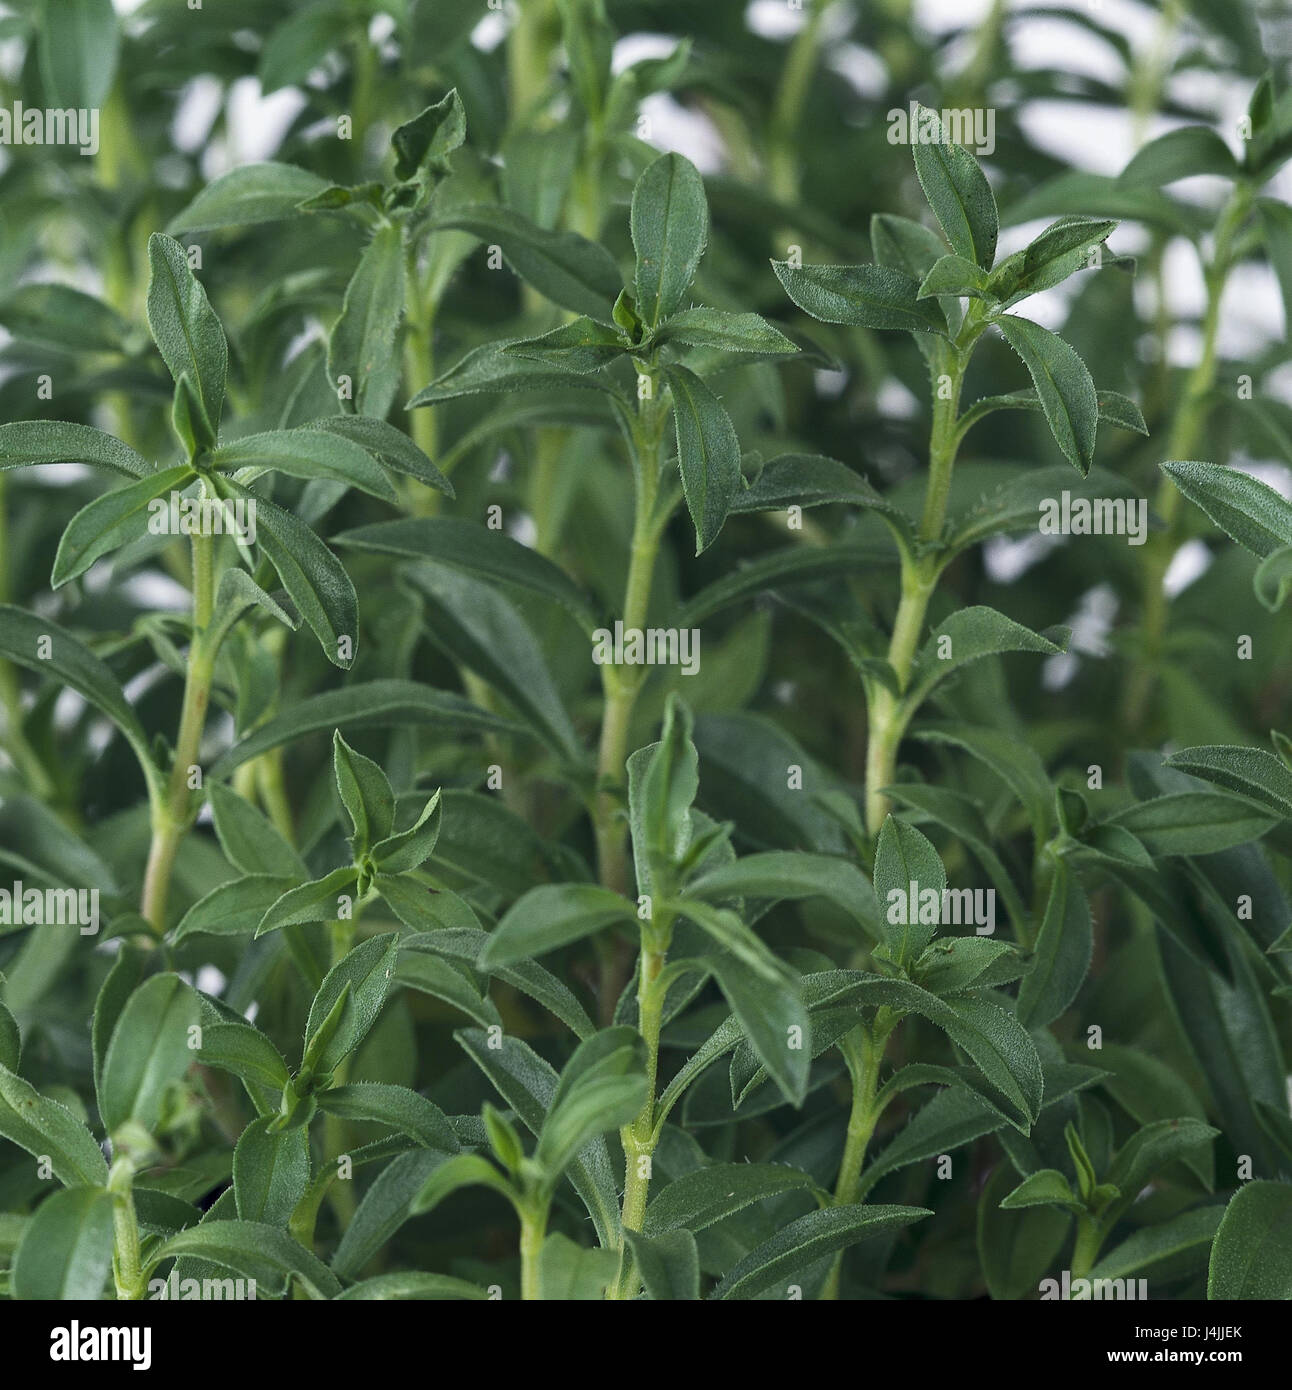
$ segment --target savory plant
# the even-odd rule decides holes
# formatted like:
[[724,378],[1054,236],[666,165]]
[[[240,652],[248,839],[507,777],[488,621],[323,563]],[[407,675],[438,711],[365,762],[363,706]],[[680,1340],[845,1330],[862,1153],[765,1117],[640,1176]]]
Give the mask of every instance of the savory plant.
[[[1292,312],[1292,212],[1276,193],[1292,144],[1287,75],[1225,7],[1170,7],[1151,57],[1089,12],[1053,10],[1125,58],[1122,84],[1017,66],[1008,34],[1029,17],[998,2],[953,62],[905,6],[805,0],[788,41],[751,28],[744,5],[528,0],[505,16],[491,3],[143,5],[123,21],[108,0],[32,1],[0,18],[26,56],[0,101],[76,117],[7,141],[0,290],[0,866],[0,1203],[0,1292],[13,1299],[939,1299],[1292,1297],[1292,1123],[1286,1087],[1290,1016],[1292,502],[1242,464],[1292,460],[1281,342],[1236,359],[1220,329],[1238,272],[1273,274]],[[1060,167],[1019,116],[1027,101],[1059,91],[1151,122],[1158,109],[1188,124],[1145,142],[1117,179]],[[1211,110],[1180,107],[1168,81],[1204,40],[1251,93],[1236,155]],[[298,102],[271,161],[238,162],[231,88],[247,77]],[[1178,366],[1169,246],[1183,236],[1200,255],[1206,289],[1196,353]],[[655,125],[680,106],[707,119],[722,171],[702,173]],[[832,45],[861,46],[885,71],[883,93],[847,81]],[[1167,190],[1198,172],[1225,180],[1215,213]],[[223,94],[212,128],[190,137],[198,78]],[[669,42],[637,58],[621,41],[647,30]]]

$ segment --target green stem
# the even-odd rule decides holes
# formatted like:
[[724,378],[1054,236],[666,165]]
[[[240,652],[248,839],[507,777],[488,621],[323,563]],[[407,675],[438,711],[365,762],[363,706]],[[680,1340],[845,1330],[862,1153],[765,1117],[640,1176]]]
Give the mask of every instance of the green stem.
[[[1178,461],[1192,458],[1207,422],[1209,397],[1216,383],[1218,330],[1224,293],[1233,264],[1234,242],[1251,205],[1252,189],[1241,181],[1236,186],[1217,223],[1214,252],[1205,274],[1207,300],[1203,323],[1202,354],[1189,374],[1167,443],[1167,460]],[[1153,506],[1166,525],[1150,537],[1143,556],[1140,655],[1129,676],[1123,705],[1124,723],[1131,730],[1139,729],[1148,715],[1167,629],[1169,604],[1163,583],[1180,540],[1181,496],[1173,481],[1164,474],[1159,482]]]
[[146,1291],[146,1276],[142,1265],[140,1237],[132,1190],[134,1167],[130,1158],[122,1156],[114,1160],[109,1173],[108,1190],[113,1199],[114,1239],[113,1268],[117,1299],[124,1301],[142,1300]]
[[521,1213],[520,1251],[521,1265],[521,1297],[523,1301],[542,1301],[541,1255],[546,1233],[549,1207],[545,1203],[523,1209]]
[[942,535],[959,438],[958,411],[966,358],[959,350],[952,348],[942,351],[937,362],[929,456],[930,470],[918,538],[930,549],[918,558],[903,547],[901,557],[901,594],[886,658],[898,678],[899,695],[875,682],[869,697],[870,733],[868,743],[865,799],[867,830],[873,835],[877,834],[889,809],[889,801],[881,790],[893,782],[900,743],[913,711],[904,699],[924,627],[928,607],[942,564],[932,549]]
[[796,146],[796,138],[801,124],[803,111],[816,69],[821,40],[822,23],[828,5],[826,0],[809,0],[810,10],[805,22],[790,44],[774,103],[771,124],[771,149],[769,171],[769,184],[773,197],[788,205],[793,205],[798,199],[800,185],[799,172],[802,162],[802,153]]
[[184,695],[171,775],[165,793],[151,798],[152,840],[144,879],[141,912],[159,937],[165,932],[167,902],[175,858],[189,823],[190,791],[188,784],[189,767],[197,765],[209,702],[217,649],[208,640],[207,628],[211,625],[214,589],[214,546],[210,537],[195,534],[192,538],[193,574],[193,635],[189,651]]
[[1096,1218],[1087,1213],[1083,1213],[1078,1217],[1076,1238],[1073,1251],[1071,1273],[1073,1278],[1084,1278],[1093,1266],[1097,1258],[1104,1234],[1101,1224]]
[[[888,1038],[896,1022],[887,1008],[880,1008],[872,1028],[860,1023],[839,1045],[848,1065],[853,1087],[853,1097],[844,1151],[833,1197],[833,1206],[850,1205],[857,1201],[862,1165],[882,1109],[876,1102],[879,1072],[882,1064]],[[826,1301],[838,1300],[843,1258],[841,1251],[836,1257],[820,1298]]]
[[[434,330],[435,308],[427,283],[419,270],[417,249],[408,248],[405,267],[407,317],[404,347],[404,364],[407,393],[410,397],[435,379]],[[428,457],[435,459],[438,444],[436,407],[422,407],[410,412],[411,422],[410,430],[413,441]],[[432,515],[438,508],[439,492],[417,484],[414,510],[421,515]]]
[[[656,1139],[654,1114],[658,1074],[659,1045],[667,981],[661,978],[666,963],[669,920],[665,918],[654,923],[645,923],[638,989],[639,1029],[646,1046],[647,1096],[635,1121],[620,1132],[625,1154],[625,1181],[621,1225],[624,1230],[641,1231],[644,1219]],[[606,1296],[619,1300],[633,1298],[639,1283],[627,1252],[626,1242],[621,1238],[620,1278]]]

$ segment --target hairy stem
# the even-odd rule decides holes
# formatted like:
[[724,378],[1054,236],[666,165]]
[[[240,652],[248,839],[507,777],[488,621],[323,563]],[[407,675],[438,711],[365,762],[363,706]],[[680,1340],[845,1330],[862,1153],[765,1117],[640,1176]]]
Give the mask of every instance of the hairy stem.
[[[893,782],[899,746],[912,713],[903,700],[923,632],[928,605],[935,588],[939,571],[937,559],[914,556],[903,546],[901,558],[901,595],[886,657],[898,680],[900,695],[875,683],[869,698],[870,729],[867,756],[866,792],[866,821],[869,834],[877,834],[889,809],[889,801],[881,790]],[[941,538],[959,438],[957,418],[965,364],[963,355],[950,348],[940,356],[935,384],[929,456],[930,469],[919,533],[920,540],[931,546]]]
[[[840,1044],[852,1080],[853,1096],[844,1151],[833,1197],[833,1206],[850,1205],[857,1200],[861,1170],[867,1149],[882,1110],[876,1103],[879,1076],[889,1035],[896,1024],[889,1009],[880,1008],[872,1028],[860,1023]],[[836,1300],[839,1295],[843,1257],[842,1251],[836,1257],[820,1298],[826,1301]]]
[[165,792],[154,797],[151,804],[152,837],[143,888],[141,912],[158,936],[165,932],[167,903],[175,858],[188,826],[190,802],[189,768],[197,765],[213,679],[216,651],[206,638],[211,621],[214,589],[214,546],[210,537],[196,534],[192,538],[193,576],[193,635],[189,651],[181,716],[170,779]]
[[[653,923],[643,923],[644,934],[638,986],[639,1029],[646,1046],[647,1096],[635,1121],[620,1132],[625,1154],[625,1182],[621,1224],[624,1230],[641,1231],[644,1218],[656,1140],[654,1117],[658,1072],[659,1044],[667,982],[660,980],[666,963],[669,922],[667,918]],[[634,1296],[639,1282],[628,1255],[626,1241],[621,1237],[621,1262],[619,1279],[606,1296],[615,1299],[628,1299]]]
[[526,1207],[521,1213],[520,1253],[521,1263],[521,1297],[523,1301],[539,1301],[543,1299],[541,1272],[541,1254],[545,1238],[549,1208],[544,1203],[533,1207]]
[[140,1236],[132,1190],[134,1167],[132,1160],[122,1155],[114,1160],[109,1173],[108,1190],[113,1199],[114,1238],[113,1270],[117,1299],[123,1301],[137,1301],[142,1299],[146,1291],[146,1279],[142,1264]]

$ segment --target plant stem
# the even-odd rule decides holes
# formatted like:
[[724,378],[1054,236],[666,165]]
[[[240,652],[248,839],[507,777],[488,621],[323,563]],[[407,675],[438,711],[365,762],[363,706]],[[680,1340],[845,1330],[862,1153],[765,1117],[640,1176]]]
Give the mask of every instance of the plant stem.
[[214,549],[211,537],[195,534],[192,538],[193,574],[193,635],[189,650],[184,696],[172,770],[165,794],[154,797],[151,804],[152,838],[144,881],[141,912],[159,937],[165,932],[167,902],[174,862],[189,821],[190,791],[188,785],[189,768],[197,764],[212,684],[216,652],[206,641],[206,630],[211,623],[214,587]]
[[800,185],[799,172],[803,158],[795,143],[817,62],[821,41],[822,22],[827,8],[827,0],[809,0],[809,12],[804,23],[790,44],[775,99],[771,122],[771,146],[769,166],[769,184],[772,195],[787,205],[793,205],[798,199]]
[[1078,1217],[1076,1238],[1073,1251],[1071,1273],[1073,1278],[1084,1278],[1095,1263],[1103,1238],[1103,1231],[1100,1222],[1088,1213],[1083,1213]]
[[[658,1073],[659,1044],[667,982],[660,983],[666,961],[670,920],[665,917],[653,923],[643,923],[643,946],[638,987],[639,1029],[646,1046],[647,1096],[635,1121],[620,1132],[625,1154],[625,1181],[621,1225],[624,1230],[640,1231],[644,1220],[655,1141],[654,1115]],[[608,1292],[607,1297],[620,1300],[633,1297],[638,1281],[632,1269],[625,1240],[621,1237],[621,1263],[619,1280]]]
[[[880,1008],[871,1028],[861,1023],[849,1033],[840,1044],[853,1083],[853,1097],[847,1132],[847,1137],[833,1198],[833,1206],[849,1205],[856,1202],[861,1170],[867,1149],[882,1110],[875,1105],[879,1072],[882,1064],[888,1038],[896,1022],[888,1008]],[[843,1256],[841,1251],[836,1257],[820,1298],[826,1301],[838,1300]]]
[[[889,809],[889,801],[881,790],[893,782],[899,746],[913,712],[903,700],[923,631],[928,606],[940,572],[940,561],[933,552],[916,557],[903,546],[901,556],[901,595],[886,657],[898,679],[899,695],[875,682],[869,697],[870,728],[867,755],[866,790],[866,821],[869,834],[877,834]],[[965,356],[954,347],[939,354],[929,454],[930,470],[918,538],[930,548],[941,538],[958,444],[957,419],[965,365]]]
[[[1213,256],[1205,272],[1207,299],[1204,317],[1202,351],[1185,384],[1185,389],[1168,440],[1166,458],[1170,461],[1188,460],[1196,449],[1208,416],[1208,399],[1216,383],[1218,334],[1223,296],[1232,266],[1233,244],[1251,205],[1251,189],[1240,181],[1218,219]],[[1151,535],[1145,548],[1142,572],[1141,652],[1127,680],[1123,711],[1125,724],[1131,731],[1139,728],[1148,715],[1166,633],[1169,605],[1163,582],[1179,542],[1180,494],[1170,477],[1161,476],[1153,506],[1166,524],[1164,529]]]
[[113,1198],[114,1242],[113,1264],[114,1280],[118,1300],[135,1301],[142,1299],[146,1290],[146,1282],[142,1265],[139,1230],[132,1192],[134,1169],[132,1160],[123,1156],[114,1160],[109,1173],[108,1190]]
[[539,1301],[543,1300],[541,1273],[541,1255],[546,1233],[549,1208],[545,1203],[532,1207],[526,1207],[521,1213],[520,1254],[521,1260],[521,1297],[523,1301]]
[[[594,821],[601,884],[629,896],[631,885],[626,826],[621,815],[624,800],[623,785],[633,713],[642,681],[640,668],[621,668],[609,663],[601,667],[604,705],[597,764]],[[652,398],[641,402],[632,430],[635,485],[635,511],[622,618],[625,629],[645,628],[661,529],[661,520],[654,515],[659,480],[663,411],[653,397],[654,385],[652,381]]]
[[[407,316],[404,349],[405,389],[409,398],[435,379],[434,329],[435,309],[426,280],[420,272],[416,247],[409,247],[405,259],[406,311]],[[429,457],[434,459],[438,443],[436,409],[432,406],[411,411],[411,436],[415,444]],[[439,493],[430,488],[418,487],[414,510],[421,515],[432,515],[438,508]]]

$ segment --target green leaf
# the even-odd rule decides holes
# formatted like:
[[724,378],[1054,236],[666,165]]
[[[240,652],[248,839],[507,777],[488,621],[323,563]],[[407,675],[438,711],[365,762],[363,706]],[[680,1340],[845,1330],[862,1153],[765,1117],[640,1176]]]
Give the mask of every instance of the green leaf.
[[1253,587],[1259,602],[1270,612],[1277,612],[1282,608],[1292,590],[1292,546],[1285,546],[1271,552],[1262,559],[1253,578]]
[[1169,132],[1147,143],[1137,152],[1117,179],[1119,188],[1157,188],[1187,177],[1210,174],[1233,179],[1239,173],[1238,164],[1224,142],[1210,127],[1187,126]]
[[165,1102],[197,1057],[194,1043],[201,1020],[201,1007],[196,993],[178,975],[167,973],[150,977],[131,994],[115,1026],[106,1052],[98,1098],[103,1123],[110,1135],[129,1120],[154,1133],[163,1117]]
[[506,353],[582,374],[596,372],[633,350],[618,329],[607,327],[590,318],[583,316],[537,337],[505,343],[501,349]]
[[382,419],[389,411],[402,380],[402,362],[399,350],[400,325],[405,311],[405,273],[402,229],[397,223],[379,227],[365,249],[347,288],[342,309],[329,338],[328,373],[334,388],[349,387],[342,400],[352,400],[355,412]]
[[1167,1165],[1208,1147],[1220,1132],[1199,1119],[1186,1116],[1156,1121],[1138,1130],[1120,1149],[1106,1175],[1105,1181],[1116,1187],[1122,1194],[1120,1201],[1110,1211],[1119,1211],[1131,1204],[1149,1181]]
[[1011,286],[1001,285],[1000,289],[1007,289],[1006,308],[1022,299],[1057,285],[1073,274],[1091,266],[1091,252],[1103,244],[1118,224],[1112,220],[1073,218],[1060,221],[1047,228],[1026,247],[1017,278]]
[[451,1276],[409,1271],[404,1271],[375,1276],[357,1283],[335,1297],[340,1300],[365,1301],[411,1300],[464,1300],[487,1301],[491,1296],[486,1288]]
[[589,601],[575,583],[551,560],[508,536],[456,518],[407,518],[360,527],[333,538],[334,544],[376,554],[386,554],[414,561],[429,561],[478,576],[487,581],[556,601],[589,626],[593,625]]
[[1044,915],[1034,948],[1034,963],[1020,985],[1017,1008],[1018,1019],[1026,1028],[1037,1028],[1048,1025],[1065,1012],[1075,999],[1089,970],[1093,951],[1093,936],[1089,904],[1078,880],[1061,858],[1055,865]]
[[700,1168],[679,1177],[660,1190],[649,1202],[643,1224],[644,1234],[658,1237],[678,1229],[696,1233],[757,1202],[789,1192],[812,1192],[816,1186],[811,1175],[797,1168],[770,1163],[719,1163]]
[[1292,1297],[1292,1185],[1258,1180],[1245,1183],[1233,1196],[1216,1231],[1210,1258],[1207,1296],[1209,1300],[1286,1300]]
[[[176,944],[197,933],[222,936],[235,936],[254,933],[268,912],[286,895],[298,886],[298,877],[263,874],[253,874],[222,884],[198,900],[185,914],[172,931],[169,939]],[[287,861],[280,861],[280,867],[288,867]]]
[[605,1029],[582,1041],[564,1068],[539,1135],[534,1159],[549,1177],[553,1179],[598,1136],[634,1121],[648,1098],[646,1043],[636,1029],[623,1026]]
[[1203,855],[1222,851],[1261,837],[1277,823],[1277,813],[1245,798],[1212,791],[1184,791],[1152,798],[1133,805],[1111,816],[1106,823],[1122,828],[1135,836],[1155,858],[1170,855]]
[[266,1116],[252,1121],[243,1131],[235,1148],[233,1160],[233,1180],[238,1219],[285,1228],[295,1208],[305,1194],[310,1178],[310,1160],[308,1127],[301,1124],[288,1129],[274,1129],[275,1118]]
[[401,430],[383,420],[364,415],[344,414],[318,419],[301,428],[312,431],[326,431],[357,444],[389,470],[411,478],[444,494],[451,499],[455,497],[453,485],[422,450]]
[[1292,544],[1292,505],[1270,486],[1236,469],[1211,463],[1175,461],[1160,465],[1183,494],[1201,508],[1215,524],[1241,545],[1261,558]]
[[453,366],[420,391],[408,403],[407,410],[434,405],[465,396],[486,393],[511,393],[517,391],[555,391],[575,389],[609,392],[613,389],[597,375],[578,372],[549,358],[539,362],[507,352],[510,342],[485,343],[467,353]]
[[329,1076],[365,1037],[383,1007],[394,971],[398,948],[398,934],[392,932],[367,939],[348,953],[327,973],[311,1005],[305,1031],[307,1054],[320,1027],[347,990],[348,994],[337,1028],[328,1042],[312,1056],[313,1073],[320,1078]]
[[155,471],[135,450],[113,436],[87,425],[56,421],[21,421],[0,425],[0,470],[40,464],[79,463],[104,468],[133,480],[151,475]]
[[410,572],[410,579],[425,598],[424,624],[438,645],[501,693],[528,722],[533,731],[568,761],[581,762],[585,751],[572,725],[544,653],[527,622],[507,598],[474,576],[429,563]]
[[764,465],[755,482],[734,497],[730,510],[732,514],[784,509],[792,504],[807,508],[840,502],[881,511],[891,510],[891,506],[866,479],[841,462],[820,455],[790,454],[775,457]]
[[697,555],[709,547],[719,534],[741,485],[741,450],[734,426],[721,402],[698,376],[683,366],[669,366],[664,374],[672,396],[679,465],[685,499],[696,533]]
[[[345,670],[352,664],[358,643],[358,604],[353,585],[339,561],[311,529],[291,513],[262,498],[255,498],[257,508],[258,544],[274,568],[292,600],[319,641],[329,661]],[[249,499],[254,496],[237,484],[228,484],[237,495]]]
[[83,1121],[63,1105],[38,1093],[31,1085],[0,1064],[0,1135],[39,1158],[48,1156],[54,1176],[69,1186],[103,1186],[107,1180],[108,1167],[102,1153]]
[[736,956],[726,953],[707,956],[706,961],[752,1048],[785,1098],[797,1107],[806,1096],[811,1060],[811,1026],[798,979],[782,977],[774,981]]
[[[355,897],[351,887],[357,883],[358,871],[352,866],[345,866],[332,871],[322,878],[288,888],[266,909],[256,927],[255,935],[259,937],[285,926],[337,920],[341,911],[340,896]],[[259,897],[260,885],[245,881],[248,890],[254,890]],[[188,931],[200,929],[190,925]]]
[[1256,201],[1267,256],[1279,282],[1287,320],[1292,321],[1292,206],[1274,199],[1261,198]]
[[15,338],[65,351],[122,353],[132,346],[133,327],[115,309],[94,296],[60,283],[36,283],[23,285],[6,297],[0,309],[0,321]]
[[1052,1207],[1030,1207],[1015,1211],[1001,1210],[1000,1201],[1014,1184],[1015,1175],[1009,1165],[997,1167],[988,1180],[978,1201],[977,1240],[979,1259],[988,1290],[995,1300],[1018,1300],[1034,1295],[1040,1282],[1059,1254],[1072,1223],[1070,1214]]
[[[482,1030],[470,1029],[456,1032],[456,1039],[531,1133],[538,1136],[550,1111],[558,1084],[556,1072],[523,1041],[506,1035],[501,1048],[490,1047],[488,1037]],[[619,1228],[619,1208],[617,1198],[617,1180],[604,1139],[596,1139],[566,1167],[565,1172],[592,1218],[599,1243],[608,1247]]]
[[1093,459],[1099,410],[1097,397],[1089,371],[1076,351],[1056,335],[1029,320],[1016,316],[1004,316],[995,321],[1006,340],[1022,360],[1030,374],[1052,433],[1061,451],[1083,476],[1089,472]]
[[959,255],[942,255],[924,277],[919,287],[918,296],[921,300],[937,296],[968,297],[984,299],[993,298],[987,291],[989,277],[981,267]]
[[132,747],[148,780],[159,779],[147,737],[116,678],[108,667],[71,633],[50,619],[37,616],[17,607],[0,604],[0,656],[43,675],[55,678],[81,695],[86,701],[113,721]]
[[773,262],[773,269],[792,301],[808,314],[821,321],[859,327],[946,334],[946,320],[936,306],[919,298],[920,282],[893,268],[880,265],[809,265],[795,267],[783,262]]
[[1283,817],[1292,817],[1292,770],[1281,759],[1262,749],[1239,746],[1207,745],[1183,750],[1166,758],[1166,766],[1176,768],[1246,797]]
[[1211,1206],[1185,1211],[1160,1223],[1142,1228],[1102,1256],[1088,1276],[1091,1281],[1123,1279],[1143,1274],[1159,1265],[1167,1265],[1170,1271],[1178,1269],[1181,1256],[1193,1255],[1199,1264],[1211,1245],[1224,1213],[1220,1207]]
[[631,234],[636,255],[635,296],[637,309],[647,327],[652,330],[678,309],[695,276],[708,239],[708,204],[701,175],[691,162],[677,153],[666,153],[647,166],[634,187],[630,214]]
[[[922,703],[932,689],[953,672],[970,662],[989,656],[1011,652],[1029,652],[1053,655],[1065,649],[1045,635],[1033,632],[993,609],[980,605],[957,610],[943,620],[918,654],[915,671],[907,702],[913,708]],[[1066,640],[1066,634],[1061,630],[1054,634]]]
[[311,73],[344,40],[349,14],[340,0],[321,0],[321,2],[291,15],[273,27],[261,50],[258,71],[262,94],[267,95],[289,85],[305,86]]
[[689,882],[685,890],[685,897],[717,902],[732,898],[745,897],[783,900],[822,896],[865,925],[874,924],[877,919],[874,892],[862,873],[852,864],[842,858],[799,852],[772,851],[747,856],[707,871]]
[[319,1107],[326,1113],[353,1120],[374,1122],[391,1127],[423,1146],[453,1154],[461,1147],[450,1123],[440,1108],[416,1092],[404,1086],[373,1082],[362,1082],[328,1089],[318,1094]]
[[0,1065],[15,1073],[20,1063],[21,1051],[21,1035],[19,1027],[8,1007],[0,1002]]
[[237,1275],[256,1281],[258,1294],[281,1299],[296,1280],[314,1298],[332,1298],[340,1293],[340,1283],[330,1269],[282,1230],[270,1225],[246,1221],[220,1219],[203,1223],[174,1235],[150,1253],[153,1265],[174,1257],[193,1256],[231,1270]]
[[692,739],[692,717],[686,705],[673,694],[666,703],[661,740],[632,754],[627,762],[629,818],[639,892],[645,894],[666,893],[672,882],[674,866],[682,860],[691,842],[691,807],[698,791],[698,757]]
[[722,950],[728,952],[752,972],[770,984],[793,990],[797,989],[796,977],[743,921],[736,912],[685,899],[665,901],[667,909],[681,914],[697,926]]
[[622,279],[612,256],[601,246],[573,232],[551,231],[536,225],[515,210],[500,206],[473,203],[433,217],[427,225],[431,231],[453,229],[465,231],[485,242],[498,245],[512,270],[547,298],[565,308],[609,324],[612,307],[622,287]]
[[1001,1208],[1009,1210],[1046,1205],[1052,1205],[1075,1212],[1083,1212],[1084,1206],[1077,1198],[1063,1174],[1056,1169],[1041,1169],[1029,1175],[1000,1202]]
[[932,889],[938,896],[938,916],[941,912],[941,895],[946,886],[945,870],[933,844],[918,830],[889,814],[881,827],[876,847],[874,886],[880,912],[881,930],[895,960],[901,965],[914,960],[936,933],[936,924],[910,920],[910,886],[914,883],[917,907],[922,893]]
[[958,1088],[950,1088],[941,1092],[919,1110],[862,1174],[860,1192],[864,1197],[882,1177],[905,1166],[946,1153],[1003,1128],[1008,1123],[1004,1115],[992,1104],[972,1091]]
[[447,170],[446,157],[465,142],[466,134],[466,115],[460,98],[455,87],[439,102],[427,107],[417,116],[396,129],[391,138],[396,157],[395,176],[401,180],[409,180],[427,170],[441,172]]
[[618,1256],[611,1250],[584,1248],[557,1231],[547,1237],[540,1255],[539,1281],[544,1300],[559,1301],[600,1301],[606,1288],[615,1277],[618,1267]]
[[413,681],[387,679],[362,682],[302,699],[257,728],[222,754],[210,768],[210,777],[226,777],[245,762],[283,744],[293,742],[311,732],[408,725],[434,725],[445,731],[513,733],[522,731],[524,726],[475,706],[463,698]]
[[338,731],[334,732],[333,745],[334,774],[337,786],[353,827],[352,843],[357,861],[365,855],[373,843],[387,838],[391,833],[394,817],[394,795],[387,777],[378,764],[350,748]]
[[947,247],[937,232],[909,218],[885,213],[872,214],[870,226],[871,241],[874,258],[878,264],[898,271],[918,285],[941,257],[946,255]]
[[202,1029],[202,1045],[196,1056],[205,1065],[220,1068],[252,1084],[282,1091],[290,1080],[286,1064],[272,1042],[258,1029],[251,1025],[228,1022],[204,1025]]
[[285,871],[307,878],[306,867],[300,857],[269,819],[249,802],[222,783],[210,780],[206,786],[206,794],[220,846],[229,862],[245,874],[280,875]]
[[618,893],[592,884],[566,883],[541,885],[532,889],[509,908],[488,938],[480,954],[479,967],[487,971],[549,952],[617,923],[632,925],[637,920],[632,905]]
[[398,875],[420,867],[434,852],[439,836],[442,818],[441,794],[438,790],[427,802],[414,824],[404,831],[391,834],[372,846],[372,858],[378,870],[387,875]]
[[699,1300],[699,1257],[694,1235],[687,1229],[675,1229],[653,1239],[629,1228],[624,1233],[635,1265],[650,1299],[657,1301]]
[[429,1213],[455,1192],[466,1186],[486,1186],[514,1203],[515,1195],[508,1181],[489,1160],[477,1154],[459,1153],[437,1166],[411,1201],[410,1214],[419,1215]]
[[136,481],[96,498],[76,513],[61,536],[51,576],[51,586],[57,588],[84,573],[96,560],[147,532],[151,501],[181,489],[194,477],[191,467],[178,466]]
[[184,248],[170,237],[156,233],[149,237],[148,254],[152,273],[147,296],[147,313],[150,329],[168,369],[177,384],[186,374],[196,391],[203,419],[194,422],[202,431],[199,443],[205,446],[213,445],[218,432],[228,367],[228,350],[223,328],[208,300],[206,292],[191,271]]
[[36,46],[43,90],[50,108],[98,111],[104,104],[115,79],[121,40],[119,24],[112,0],[43,0]]
[[59,1301],[98,1301],[102,1296],[106,1280],[112,1267],[114,1220],[114,1199],[99,1187],[76,1187],[54,1193],[39,1206],[26,1225],[13,1259],[11,1278],[12,1296],[20,1300]]
[[651,336],[650,345],[655,348],[670,344],[711,349],[745,360],[793,356],[800,351],[798,346],[759,315],[718,310],[700,307],[679,311],[665,320]]
[[326,180],[298,166],[272,162],[242,165],[220,176],[204,187],[180,214],[172,219],[166,230],[172,236],[285,220],[296,216],[301,203],[322,193],[328,186]]
[[990,269],[995,259],[998,231],[998,213],[990,185],[973,155],[952,140],[943,129],[936,113],[920,106],[914,118],[918,123],[920,139],[911,145],[917,176],[927,199],[953,251],[984,269]]
[[758,1246],[730,1269],[708,1297],[715,1299],[753,1298],[782,1283],[789,1283],[816,1260],[863,1240],[880,1236],[932,1214],[928,1209],[908,1206],[859,1204],[824,1208],[792,1221],[769,1240]]
[[912,973],[921,987],[943,997],[969,989],[993,988],[1017,978],[1024,973],[1024,966],[1017,950],[1011,943],[994,941],[983,936],[953,937],[935,941],[922,952],[912,968]]
[[363,448],[331,431],[300,428],[246,436],[213,451],[208,460],[211,466],[225,472],[238,472],[240,483],[248,484],[265,472],[276,472],[302,479],[326,479],[347,484],[381,500],[396,503],[397,495],[387,476]]

